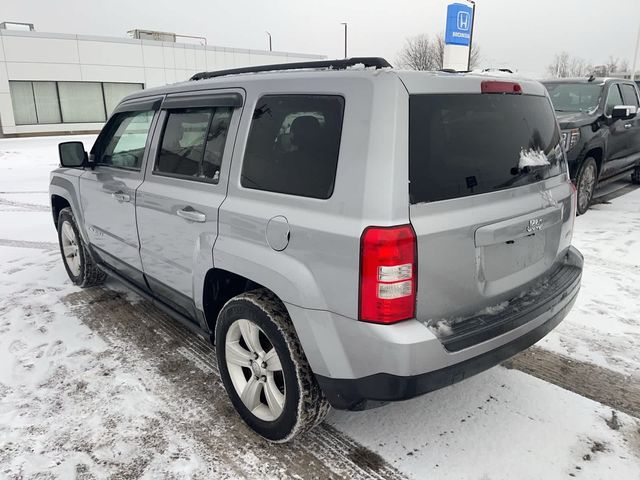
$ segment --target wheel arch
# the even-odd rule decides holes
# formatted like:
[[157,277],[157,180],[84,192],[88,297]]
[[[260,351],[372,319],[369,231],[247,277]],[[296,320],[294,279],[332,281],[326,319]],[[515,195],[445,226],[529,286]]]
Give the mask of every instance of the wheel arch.
[[240,275],[230,271],[218,268],[211,268],[206,273],[204,277],[202,293],[202,304],[205,320],[214,341],[215,327],[218,315],[223,306],[232,298],[243,293],[259,288],[265,288],[260,284],[247,277]]
[[584,156],[583,163],[586,159],[591,158],[595,160],[597,168],[597,173],[599,177],[602,170],[604,154],[603,148],[600,146],[596,146],[598,147],[593,147],[588,150]]
[[53,219],[55,228],[58,229],[58,220],[60,212],[63,208],[71,208],[70,202],[64,197],[58,194],[51,194],[51,206]]

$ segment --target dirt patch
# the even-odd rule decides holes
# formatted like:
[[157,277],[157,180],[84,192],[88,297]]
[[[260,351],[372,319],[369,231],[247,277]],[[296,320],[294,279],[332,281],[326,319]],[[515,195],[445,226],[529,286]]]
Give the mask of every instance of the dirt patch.
[[357,465],[364,469],[377,472],[384,468],[386,462],[384,460],[380,455],[364,447],[360,446],[354,448],[349,452],[348,457]]
[[574,360],[565,356],[536,347],[533,347],[502,363],[505,367],[519,370],[578,394],[636,417],[640,417],[640,380],[636,377],[631,377],[591,364]]

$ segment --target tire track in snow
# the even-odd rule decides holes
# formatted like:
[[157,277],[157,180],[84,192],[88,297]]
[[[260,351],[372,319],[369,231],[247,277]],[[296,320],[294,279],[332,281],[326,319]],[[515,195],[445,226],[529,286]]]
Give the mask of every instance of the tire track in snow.
[[46,250],[58,250],[59,248],[58,244],[51,242],[43,242],[20,240],[0,239],[0,246],[16,247],[23,248],[28,248]]
[[11,211],[27,211],[44,212],[48,212],[51,210],[49,206],[44,205],[13,201],[0,198],[0,206],[8,206],[17,209]]
[[502,363],[504,367],[516,369],[573,392],[633,416],[640,418],[640,381],[638,377],[629,376],[592,364],[580,361],[537,347],[533,347]]
[[[128,302],[122,293],[104,288],[95,288],[81,291],[66,298],[72,310],[91,328],[125,351],[131,348],[140,348],[157,367],[159,374],[175,381],[177,389],[186,400],[196,403],[204,412],[192,421],[198,426],[185,425],[187,434],[194,435],[205,448],[234,450],[248,448],[272,470],[277,470],[287,476],[307,478],[398,479],[405,477],[381,457],[325,423],[285,445],[274,445],[263,440],[246,427],[231,405],[221,382],[214,349],[207,341],[196,335],[145,300],[135,303]],[[221,423],[226,435],[221,438],[196,434],[213,426],[220,428]],[[253,466],[237,465],[249,476],[264,476],[265,472]],[[193,382],[193,375],[204,380],[199,382]],[[183,425],[185,419],[177,419]]]

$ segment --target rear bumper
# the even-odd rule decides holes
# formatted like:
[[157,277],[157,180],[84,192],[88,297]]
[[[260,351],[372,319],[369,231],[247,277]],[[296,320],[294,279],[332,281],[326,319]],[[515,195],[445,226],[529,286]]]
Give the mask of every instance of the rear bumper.
[[[537,342],[560,323],[572,307],[579,291],[582,266],[582,256],[572,246],[567,253],[567,260],[578,269],[576,277],[552,298],[536,306],[535,313],[510,331],[457,352],[448,352],[437,338],[413,344],[407,339],[403,344],[397,336],[395,348],[388,346],[384,350],[391,353],[395,350],[401,360],[410,348],[412,355],[421,359],[430,358],[435,361],[422,363],[422,372],[405,375],[393,373],[377,373],[357,378],[342,378],[316,373],[316,377],[327,398],[334,408],[346,410],[361,410],[374,407],[392,401],[408,399],[452,384],[481,372],[507,359]],[[378,357],[378,366],[385,365],[385,358]],[[410,361],[413,371],[416,362]],[[423,351],[415,351],[419,347]],[[378,354],[386,352],[378,350]]]

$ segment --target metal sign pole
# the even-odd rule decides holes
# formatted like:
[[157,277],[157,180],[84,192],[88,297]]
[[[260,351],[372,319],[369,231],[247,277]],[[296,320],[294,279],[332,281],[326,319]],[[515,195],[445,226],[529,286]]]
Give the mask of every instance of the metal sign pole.
[[640,27],[639,25],[635,49],[632,64],[631,80],[635,80],[638,51],[640,47]]
[[470,71],[471,69],[471,58],[472,54],[473,38],[475,18],[475,13],[476,5],[475,1],[471,0],[467,0],[472,4],[472,10],[471,29],[470,33],[469,44],[468,61],[467,70]]

